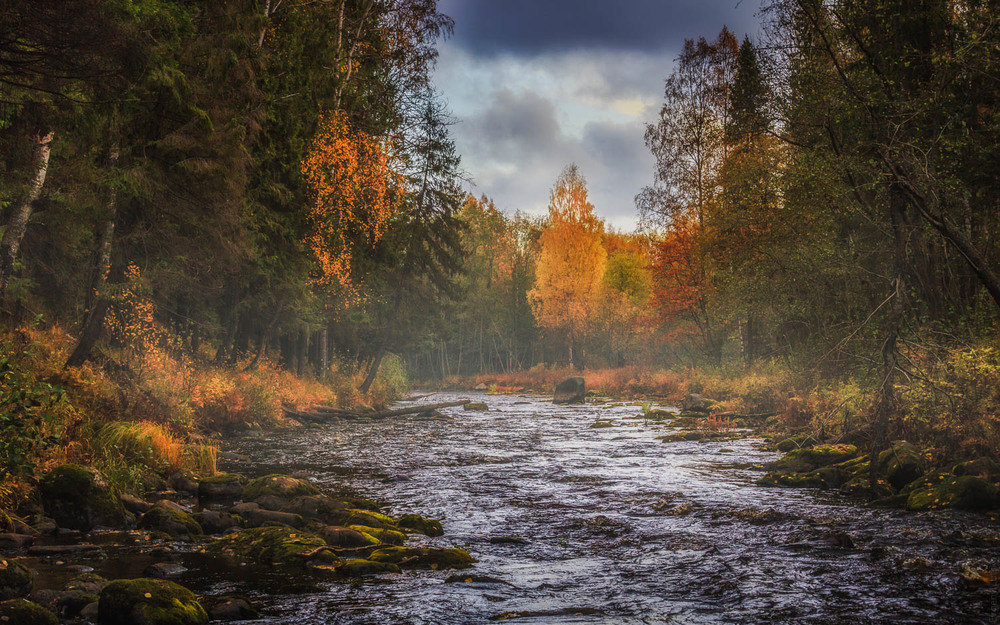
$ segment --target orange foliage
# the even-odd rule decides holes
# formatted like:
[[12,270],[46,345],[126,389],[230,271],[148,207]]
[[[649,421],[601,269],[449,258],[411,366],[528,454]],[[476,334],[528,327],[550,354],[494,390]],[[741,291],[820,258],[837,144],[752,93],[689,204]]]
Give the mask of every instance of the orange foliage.
[[542,232],[539,239],[540,250],[536,268],[536,286],[528,294],[536,318],[542,328],[567,331],[571,339],[590,318],[604,273],[607,255],[602,244],[603,224],[594,214],[593,205],[589,202],[585,182],[574,165],[565,170],[556,183],[551,194],[549,208],[550,223]]
[[306,241],[316,260],[315,283],[326,286],[351,287],[352,243],[360,239],[374,245],[384,235],[403,188],[403,177],[394,170],[394,159],[390,142],[351,128],[345,113],[337,112],[324,117],[302,164],[301,170],[312,195],[309,216],[311,229]]
[[697,318],[706,296],[712,290],[704,270],[699,248],[700,225],[691,216],[682,214],[675,217],[663,238],[656,246],[656,257],[653,267],[655,283],[654,302],[664,321],[669,322]]

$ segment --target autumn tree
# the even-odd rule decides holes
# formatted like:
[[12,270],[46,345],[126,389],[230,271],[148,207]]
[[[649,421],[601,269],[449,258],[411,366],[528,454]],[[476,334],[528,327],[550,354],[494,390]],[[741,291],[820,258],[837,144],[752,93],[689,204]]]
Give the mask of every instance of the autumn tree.
[[551,191],[549,205],[549,223],[542,232],[539,241],[540,248],[536,271],[536,283],[529,296],[534,314],[540,326],[548,331],[562,334],[566,340],[570,367],[574,364],[573,344],[590,321],[606,266],[607,255],[602,244],[603,224],[594,213],[594,207],[589,201],[585,180],[575,165],[570,165],[562,172]]

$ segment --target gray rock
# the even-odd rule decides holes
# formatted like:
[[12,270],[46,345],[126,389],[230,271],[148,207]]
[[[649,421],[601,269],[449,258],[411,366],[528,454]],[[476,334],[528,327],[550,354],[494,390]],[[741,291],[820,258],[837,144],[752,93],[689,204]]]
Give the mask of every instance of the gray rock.
[[176,491],[190,495],[197,495],[199,492],[199,483],[193,474],[187,471],[180,471],[171,475],[168,479],[168,485]]
[[696,412],[708,414],[715,402],[699,394],[689,394],[681,401],[681,410],[687,412]]
[[150,565],[143,572],[144,576],[159,579],[164,579],[180,575],[189,570],[180,564],[168,562],[162,562]]
[[121,494],[119,498],[125,509],[134,514],[140,515],[152,508],[152,504],[144,500],[129,494]]
[[584,403],[586,395],[586,390],[584,378],[580,377],[571,377],[559,383],[556,387],[552,403],[563,404]]
[[221,596],[217,597],[203,598],[202,602],[212,621],[230,621],[251,619],[255,619],[259,616],[258,612],[246,598],[238,596]]

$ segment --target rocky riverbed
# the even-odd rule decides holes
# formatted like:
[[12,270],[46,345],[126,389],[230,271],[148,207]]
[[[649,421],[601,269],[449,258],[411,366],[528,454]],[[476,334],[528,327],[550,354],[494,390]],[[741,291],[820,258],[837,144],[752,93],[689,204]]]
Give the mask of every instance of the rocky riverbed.
[[[1000,623],[1000,596],[988,573],[1000,567],[1000,544],[996,515],[948,509],[919,512],[868,507],[836,490],[765,488],[756,483],[784,475],[763,468],[781,457],[750,436],[678,436],[682,431],[636,406],[616,402],[555,407],[545,397],[474,396],[483,406],[448,408],[438,415],[374,421],[351,419],[314,427],[252,433],[226,440],[225,475],[208,480],[175,475],[169,490],[119,502],[102,496],[100,483],[72,467],[43,480],[51,522],[32,537],[9,535],[1,540],[0,592],[26,597],[60,614],[65,622],[134,623],[140,613],[156,616],[169,608],[196,624],[208,618],[302,625],[326,623],[485,623],[495,621],[544,623]],[[438,395],[432,401],[446,401],[460,396]]]

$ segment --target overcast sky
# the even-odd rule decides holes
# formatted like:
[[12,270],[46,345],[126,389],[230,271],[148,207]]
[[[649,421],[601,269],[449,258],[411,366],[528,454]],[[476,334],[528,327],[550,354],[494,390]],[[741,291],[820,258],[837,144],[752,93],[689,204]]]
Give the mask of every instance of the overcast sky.
[[562,168],[574,161],[587,179],[593,205],[611,226],[631,230],[636,220],[633,196],[652,179],[653,160],[643,142],[644,125],[654,120],[662,100],[663,85],[686,38],[713,38],[725,24],[742,40],[744,34],[757,35],[759,0],[439,0],[439,10],[455,19],[455,36],[441,44],[435,82],[459,122],[451,129],[466,170],[473,182],[472,193],[490,195],[501,209],[545,213],[550,189]]

